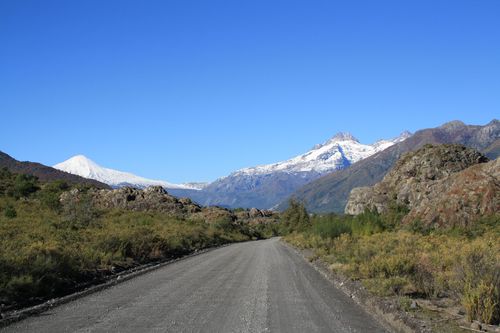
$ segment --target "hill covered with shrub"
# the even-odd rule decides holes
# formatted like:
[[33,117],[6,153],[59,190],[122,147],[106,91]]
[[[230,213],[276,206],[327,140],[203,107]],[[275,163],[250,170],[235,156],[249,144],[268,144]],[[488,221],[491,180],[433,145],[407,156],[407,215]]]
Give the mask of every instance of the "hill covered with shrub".
[[108,190],[79,185],[70,185],[62,181],[42,182],[32,175],[16,174],[4,168],[0,170],[0,237],[2,244],[0,255],[0,303],[5,305],[4,310],[21,307],[66,294],[92,284],[101,282],[114,273],[146,263],[178,257],[200,249],[228,243],[268,237],[278,234],[278,216],[258,211],[243,211],[235,212],[215,207],[206,208],[195,205],[188,199],[178,199],[171,196],[160,188],[147,189],[143,191],[132,189]]

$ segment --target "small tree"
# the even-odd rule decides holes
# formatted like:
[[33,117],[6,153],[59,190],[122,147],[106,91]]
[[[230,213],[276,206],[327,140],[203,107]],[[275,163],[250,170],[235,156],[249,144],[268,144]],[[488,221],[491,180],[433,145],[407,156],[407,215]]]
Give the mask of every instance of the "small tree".
[[0,196],[7,194],[8,191],[12,189],[13,185],[13,177],[11,172],[5,167],[1,168],[0,169]]
[[53,182],[46,184],[37,194],[41,202],[46,206],[54,211],[59,212],[62,207],[59,199],[62,192],[70,188],[68,184],[63,181],[58,180]]
[[70,201],[63,205],[62,210],[62,226],[68,227],[72,229],[81,229],[86,228],[92,224],[96,225],[99,216],[99,212],[95,208],[92,202],[91,198],[88,194],[82,193],[77,200]]
[[16,176],[14,184],[14,193],[13,193],[16,198],[25,197],[26,197],[32,193],[36,192],[39,189],[37,185],[38,178],[32,175],[24,174],[20,174]]
[[310,220],[309,215],[306,209],[304,204],[295,199],[290,199],[288,208],[284,211],[282,216],[283,222],[289,232],[295,231],[299,231],[304,229],[310,225]]

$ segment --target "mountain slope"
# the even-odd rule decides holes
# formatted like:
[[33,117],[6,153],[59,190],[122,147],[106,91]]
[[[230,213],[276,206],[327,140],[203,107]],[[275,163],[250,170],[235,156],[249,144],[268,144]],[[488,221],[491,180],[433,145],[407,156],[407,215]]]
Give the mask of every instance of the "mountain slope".
[[14,173],[25,174],[31,174],[37,177],[42,181],[47,181],[62,180],[72,184],[87,184],[99,188],[109,188],[109,186],[98,181],[71,174],[42,164],[28,161],[23,162],[19,161],[0,151],[0,167],[5,167],[10,171]]
[[402,141],[412,135],[408,132],[404,132],[399,136],[391,140],[380,140],[371,145],[362,144],[353,136],[349,133],[339,133],[324,143],[315,146],[308,152],[288,160],[277,163],[242,169],[235,172],[229,176],[252,175],[256,175],[271,174],[275,172],[302,173],[303,172],[315,172],[319,174],[339,169],[372,155],[377,152],[385,149],[394,144]]
[[345,210],[346,214],[357,215],[368,209],[375,209],[380,213],[386,212],[395,203],[406,208],[410,212],[403,218],[402,223],[411,223],[416,220],[428,227],[442,226],[447,227],[467,227],[480,218],[498,213],[498,208],[500,204],[500,159],[488,162],[487,158],[476,150],[459,145],[443,145],[426,145],[417,151],[405,154],[385,176],[382,181],[371,187],[356,188],[352,190]]
[[[436,128],[420,130],[409,138],[352,165],[347,169],[332,173],[315,180],[294,192],[292,196],[300,200],[304,201],[309,211],[319,213],[334,212],[343,213],[350,191],[356,187],[371,186],[380,181],[383,177],[399,158],[404,153],[415,150],[426,144],[433,144],[454,143],[464,145],[486,153],[489,158],[498,158],[498,141],[500,137],[500,122],[496,119],[484,126],[466,125],[459,121],[450,122]],[[277,209],[284,209],[287,204],[284,200]]]
[[56,169],[87,178],[96,180],[114,187],[130,186],[140,188],[145,188],[149,186],[160,186],[171,189],[190,189],[194,190],[198,189],[197,185],[182,185],[174,184],[159,180],[153,180],[137,176],[133,174],[102,167],[88,158],[82,155],[77,155],[63,162],[52,166]]
[[361,143],[349,133],[339,133],[324,143],[314,146],[310,151],[288,160],[271,164],[241,169],[208,185],[204,190],[197,193],[190,191],[178,191],[170,192],[176,195],[187,196],[204,205],[217,205],[234,208],[241,207],[254,207],[262,209],[273,207],[299,187],[327,173],[345,168],[350,165],[409,137],[411,133],[405,132],[395,139],[378,141],[371,145],[366,145]]

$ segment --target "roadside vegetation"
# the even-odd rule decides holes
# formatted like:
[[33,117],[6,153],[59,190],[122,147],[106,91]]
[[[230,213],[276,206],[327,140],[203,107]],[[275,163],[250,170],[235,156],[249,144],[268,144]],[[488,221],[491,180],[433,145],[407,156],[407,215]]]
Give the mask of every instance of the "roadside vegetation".
[[117,210],[96,210],[84,196],[78,203],[62,206],[59,199],[61,193],[70,189],[69,185],[63,182],[40,183],[34,176],[13,174],[5,169],[0,169],[0,304],[4,304],[4,310],[24,306],[69,293],[90,284],[102,281],[111,274],[142,264],[180,256],[205,248],[233,242],[269,237],[278,233],[276,226],[242,224],[219,221],[208,223],[201,221],[176,219],[166,214]]
[[[312,216],[306,222],[295,226],[284,239],[297,247],[312,249],[316,258],[320,258],[329,264],[331,269],[360,282],[371,292],[380,296],[396,296],[400,298],[402,306],[410,304],[412,299],[449,299],[463,308],[469,321],[475,320],[490,324],[500,324],[500,215],[484,218],[468,228],[438,229],[427,227],[416,221],[409,225],[403,225],[399,222],[407,212],[403,207],[394,206],[387,214],[382,215],[368,211],[357,216],[332,215]],[[284,214],[297,218],[304,215],[305,208],[295,201]]]

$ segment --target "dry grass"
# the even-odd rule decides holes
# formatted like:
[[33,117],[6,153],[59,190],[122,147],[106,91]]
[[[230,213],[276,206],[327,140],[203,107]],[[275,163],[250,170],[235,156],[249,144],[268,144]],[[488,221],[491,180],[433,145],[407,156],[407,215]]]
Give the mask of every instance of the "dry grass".
[[308,232],[289,234],[285,239],[297,247],[314,249],[316,254],[329,263],[334,270],[338,270],[354,279],[360,280],[373,293],[384,296],[394,295],[426,298],[449,297],[463,304],[470,320],[479,320],[486,323],[498,323],[500,319],[500,241],[500,221],[497,216],[478,223],[474,230],[466,230],[428,231],[424,233],[406,230],[388,228],[384,231],[365,234],[353,232],[344,233],[334,237],[326,237],[314,232]]

